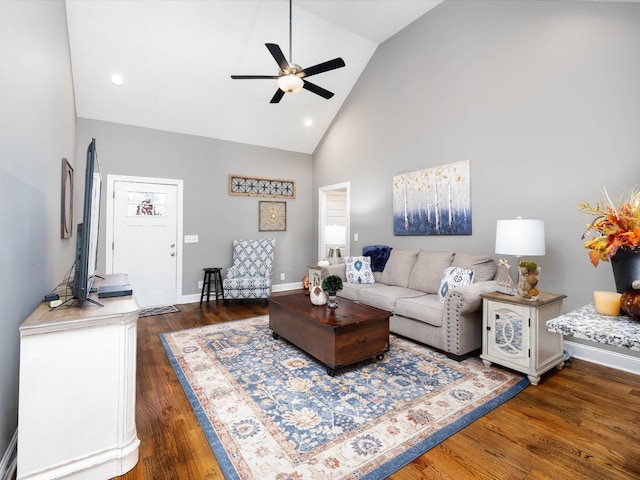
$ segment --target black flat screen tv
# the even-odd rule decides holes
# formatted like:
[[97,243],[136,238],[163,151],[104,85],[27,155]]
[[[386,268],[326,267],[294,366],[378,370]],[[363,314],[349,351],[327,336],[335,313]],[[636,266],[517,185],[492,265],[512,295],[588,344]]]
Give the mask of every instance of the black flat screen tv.
[[87,301],[102,306],[98,301],[88,297],[92,290],[97,268],[98,237],[100,213],[100,204],[102,181],[99,165],[95,139],[93,138],[87,149],[85,179],[84,204],[82,222],[77,227],[76,256],[74,264],[74,276],[70,285],[72,297],[65,304],[73,300],[77,302],[78,306],[82,306]]

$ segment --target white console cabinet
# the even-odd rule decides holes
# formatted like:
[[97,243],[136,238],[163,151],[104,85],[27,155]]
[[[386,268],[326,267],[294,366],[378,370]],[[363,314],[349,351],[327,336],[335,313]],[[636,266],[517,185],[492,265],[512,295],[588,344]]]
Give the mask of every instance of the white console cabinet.
[[480,295],[483,299],[483,344],[481,357],[485,365],[490,366],[493,362],[526,374],[533,385],[538,385],[541,374],[555,367],[559,369],[564,366],[563,339],[561,334],[546,331],[546,321],[562,315],[562,301],[567,296],[543,292],[535,302],[516,296],[510,296],[497,292]]
[[137,322],[139,309],[133,296],[99,299],[104,306],[100,307],[88,302],[81,308],[70,306],[51,311],[47,304],[40,305],[20,327],[20,358],[17,480],[40,480],[59,478],[86,479],[106,479],[121,475],[134,467],[138,460],[139,441],[136,430],[135,415]]

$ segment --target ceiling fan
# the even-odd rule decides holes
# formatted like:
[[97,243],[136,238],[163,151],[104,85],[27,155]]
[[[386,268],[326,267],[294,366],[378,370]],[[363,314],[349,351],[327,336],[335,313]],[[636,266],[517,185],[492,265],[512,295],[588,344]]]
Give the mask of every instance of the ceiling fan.
[[269,103],[279,103],[285,93],[295,93],[303,89],[305,89],[326,99],[330,99],[335,94],[306,80],[307,77],[339,68],[344,67],[345,63],[343,59],[339,57],[307,68],[303,68],[298,65],[293,63],[291,59],[292,53],[292,0],[289,0],[289,62],[286,58],[281,49],[277,44],[271,43],[266,43],[265,45],[275,60],[279,67],[278,75],[231,75],[231,79],[277,79],[279,87]]

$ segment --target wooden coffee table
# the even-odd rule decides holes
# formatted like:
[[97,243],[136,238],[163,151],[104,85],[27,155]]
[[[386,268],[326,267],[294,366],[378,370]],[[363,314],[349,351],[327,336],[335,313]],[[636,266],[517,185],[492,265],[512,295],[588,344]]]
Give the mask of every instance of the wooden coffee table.
[[282,337],[325,364],[329,375],[333,376],[339,368],[372,358],[382,359],[389,348],[389,322],[390,312],[343,299],[338,299],[339,308],[335,309],[313,305],[305,294],[301,292],[287,295],[272,295],[269,300],[269,325],[275,339]]

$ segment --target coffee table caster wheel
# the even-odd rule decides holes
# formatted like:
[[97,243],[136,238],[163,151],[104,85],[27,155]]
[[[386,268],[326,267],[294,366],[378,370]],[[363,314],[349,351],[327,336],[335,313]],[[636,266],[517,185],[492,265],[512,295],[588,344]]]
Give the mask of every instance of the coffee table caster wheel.
[[331,368],[332,367],[327,367],[326,371],[328,376],[333,377],[334,377],[335,373],[335,369]]
[[380,361],[384,359],[384,354],[380,354],[376,356],[376,358],[379,362]]
[[278,340],[279,338],[279,334],[275,332],[272,332],[272,335],[273,339]]

